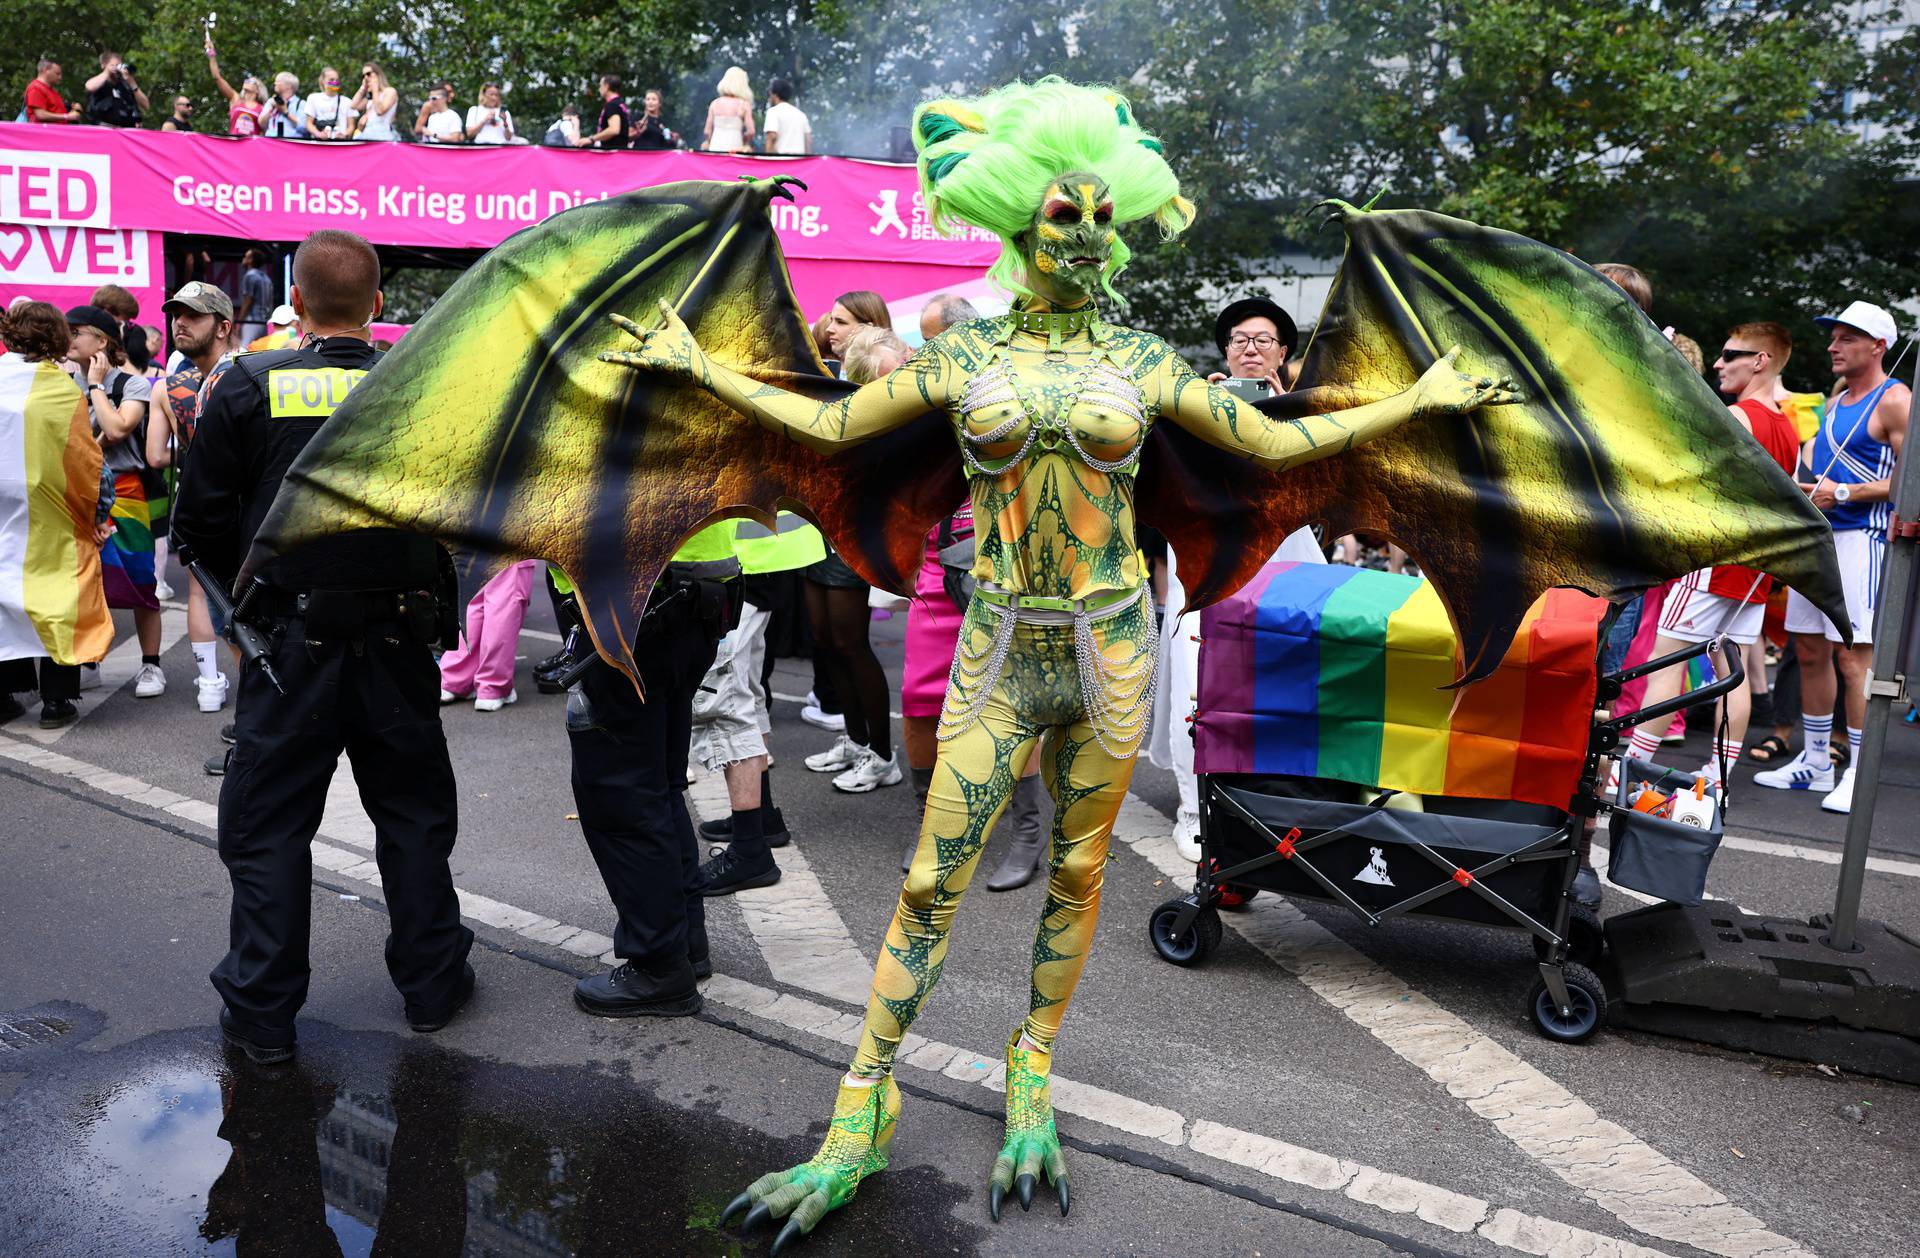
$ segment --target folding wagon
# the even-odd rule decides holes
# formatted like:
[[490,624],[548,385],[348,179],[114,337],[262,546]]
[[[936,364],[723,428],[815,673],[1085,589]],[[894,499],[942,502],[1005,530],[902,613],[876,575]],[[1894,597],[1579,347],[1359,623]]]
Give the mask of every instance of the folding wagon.
[[[1572,590],[1552,590],[1532,609],[1494,676],[1454,691],[1456,641],[1431,584],[1414,578],[1335,565],[1269,564],[1244,590],[1204,612],[1194,738],[1200,796],[1202,852],[1193,893],[1164,902],[1149,917],[1149,940],[1163,958],[1182,967],[1203,963],[1223,938],[1220,908],[1264,891],[1344,907],[1368,924],[1431,919],[1525,930],[1532,935],[1539,973],[1524,1007],[1540,1033],[1565,1043],[1586,1040],[1606,1021],[1607,992],[1593,968],[1605,944],[1600,919],[1570,896],[1586,822],[1604,806],[1596,791],[1602,756],[1620,746],[1624,728],[1724,694],[1743,681],[1737,649],[1723,652],[1729,666],[1725,679],[1665,704],[1608,721],[1595,711],[1628,680],[1706,653],[1707,644],[1603,678],[1596,667],[1610,605]],[[1696,870],[1703,883],[1710,844]]]

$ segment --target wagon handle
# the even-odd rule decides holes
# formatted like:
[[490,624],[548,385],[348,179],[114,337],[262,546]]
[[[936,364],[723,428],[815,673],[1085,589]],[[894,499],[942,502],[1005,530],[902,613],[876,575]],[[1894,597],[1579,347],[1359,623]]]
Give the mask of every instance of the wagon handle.
[[1742,652],[1725,638],[1716,638],[1602,678],[1614,696],[1618,695],[1621,684],[1708,653],[1717,645],[1726,664],[1725,676],[1698,690],[1684,692],[1670,700],[1617,717],[1594,723],[1592,740],[1595,750],[1606,751],[1616,747],[1622,730],[1722,697],[1745,683],[1746,677]]

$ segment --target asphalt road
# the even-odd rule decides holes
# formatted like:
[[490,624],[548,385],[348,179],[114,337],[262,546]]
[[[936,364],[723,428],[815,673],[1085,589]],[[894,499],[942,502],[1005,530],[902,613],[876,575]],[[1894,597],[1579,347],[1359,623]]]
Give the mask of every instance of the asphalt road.
[[[223,948],[226,880],[210,842],[218,782],[200,772],[220,719],[194,711],[185,641],[167,651],[168,694],[137,701],[128,686],[89,693],[82,723],[50,739],[16,721],[0,737],[0,1120],[11,1139],[0,1169],[0,1236],[8,1253],[756,1253],[769,1238],[719,1226],[720,1206],[759,1173],[805,1160],[818,1142],[898,884],[897,854],[914,817],[906,786],[849,799],[799,765],[828,739],[776,703],[775,783],[795,840],[778,887],[716,903],[710,919],[717,975],[698,1019],[607,1023],[574,1011],[570,982],[601,967],[612,915],[571,813],[561,700],[532,693],[499,714],[445,711],[463,796],[455,875],[477,933],[480,992],[470,1012],[435,1037],[408,1033],[379,957],[384,924],[366,824],[344,764],[316,852],[313,983],[296,1070],[260,1072],[222,1053],[206,973]],[[942,978],[898,1075],[907,1097],[891,1166],[807,1242],[811,1252],[1371,1254],[1826,1255],[1914,1253],[1917,1090],[1818,1062],[1783,1061],[1613,1029],[1576,1048],[1539,1039],[1521,1011],[1534,971],[1523,935],[1422,922],[1369,928],[1333,910],[1258,898],[1205,967],[1179,970],[1153,954],[1144,927],[1154,905],[1183,889],[1168,841],[1172,781],[1143,762],[1114,842],[1100,933],[1058,1046],[1056,1099],[1074,1187],[1072,1216],[1062,1220],[1044,1190],[1031,1211],[988,1220],[985,1177],[1001,1139],[995,1065],[1026,1004],[1026,967],[1042,888],[968,896]],[[1809,797],[1737,790],[1730,843],[1715,861],[1709,891],[1752,910],[1804,916],[1831,906],[1840,825]],[[1865,912],[1914,932],[1920,910],[1920,734],[1893,730]],[[523,653],[545,655],[552,625],[536,600]],[[805,693],[802,664],[781,660],[775,690]],[[896,667],[898,628],[882,621],[873,636]],[[1640,905],[1610,887],[1609,915]],[[691,797],[711,808],[716,784],[703,781]]]

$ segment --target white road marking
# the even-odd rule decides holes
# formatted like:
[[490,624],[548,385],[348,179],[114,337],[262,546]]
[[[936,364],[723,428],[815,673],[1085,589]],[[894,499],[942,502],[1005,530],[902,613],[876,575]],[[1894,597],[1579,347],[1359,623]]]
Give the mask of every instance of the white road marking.
[[[1267,896],[1227,919],[1231,926],[1315,993],[1441,1085],[1532,1157],[1636,1231],[1731,1258],[1808,1258],[1805,1248],[1768,1230],[1765,1224],[1622,1127],[1604,1118],[1553,1079],[1420,993],[1278,897]],[[1172,880],[1190,880],[1193,866],[1175,850],[1165,817],[1131,795],[1123,805],[1113,834]]]
[[[52,745],[98,710],[111,697],[135,677],[140,668],[143,654],[136,634],[118,643],[98,665],[99,687],[83,692],[79,705],[80,721],[53,731],[34,727],[19,728],[13,731],[43,745]],[[169,651],[186,632],[186,612],[163,608],[160,649],[162,655]],[[167,702],[163,696],[156,701]]]
[[[875,961],[861,952],[796,842],[774,853],[782,874],[779,882],[770,887],[738,892],[732,895],[773,977],[782,983],[826,995],[864,1009],[871,987]],[[697,823],[730,815],[730,805],[723,776],[695,769],[695,781],[687,793]]]
[[[1842,854],[1840,850],[1773,841],[1728,836],[1722,839],[1721,848],[1779,857],[1783,857],[1836,866],[1841,862]],[[1868,856],[1865,867],[1871,871],[1907,877],[1920,877],[1920,863],[1898,859]]]
[[[1177,1147],[1309,1189],[1341,1192],[1351,1200],[1389,1213],[1408,1214],[1460,1234],[1471,1231],[1504,1248],[1544,1258],[1666,1258],[1655,1251],[1446,1189],[1205,1120],[1190,1121],[1179,1112],[1055,1075],[1052,1094],[1057,1110],[1142,1138]],[[114,797],[150,806],[210,831],[218,825],[216,807],[0,733],[0,756],[53,775],[73,778]],[[858,1041],[861,1017],[718,973],[705,988],[710,999],[729,1008],[850,1047]],[[463,916],[487,926],[584,957],[600,957],[612,944],[607,937],[459,888]],[[997,1060],[909,1033],[901,1044],[900,1065],[1004,1092],[1004,1066]],[[363,852],[316,840],[312,847],[315,866],[378,889],[379,869]],[[1755,1250],[1742,1252],[1789,1254],[1798,1250]],[[348,826],[343,842],[360,837]]]

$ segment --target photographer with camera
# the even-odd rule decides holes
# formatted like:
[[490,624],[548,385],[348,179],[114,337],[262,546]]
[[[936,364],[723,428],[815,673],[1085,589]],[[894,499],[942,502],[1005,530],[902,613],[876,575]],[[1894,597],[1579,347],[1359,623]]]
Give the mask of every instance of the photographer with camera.
[[134,66],[123,61],[118,53],[108,49],[100,54],[101,72],[86,81],[87,102],[85,112],[86,120],[98,125],[122,128],[134,128],[140,125],[144,111],[150,107],[148,97],[135,81]]

